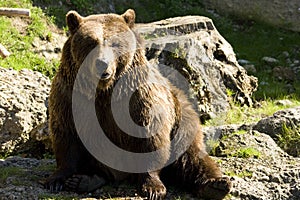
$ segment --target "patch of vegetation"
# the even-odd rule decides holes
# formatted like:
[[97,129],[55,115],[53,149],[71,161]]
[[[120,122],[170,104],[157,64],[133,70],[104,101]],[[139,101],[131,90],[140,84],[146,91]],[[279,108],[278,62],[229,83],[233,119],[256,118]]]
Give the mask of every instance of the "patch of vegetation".
[[239,130],[233,133],[235,135],[242,135],[247,133],[247,131],[245,130]]
[[40,165],[34,168],[34,171],[44,171],[48,172],[51,171],[55,171],[56,165],[54,164],[43,164],[45,165]]
[[248,148],[241,148],[236,151],[236,152],[231,155],[231,156],[235,157],[244,158],[248,158],[252,157],[254,158],[258,158],[262,155],[261,154],[257,149],[250,147],[246,147]]
[[[14,22],[15,17],[10,17],[0,16],[0,34],[2,38],[1,43],[3,45],[12,53],[8,58],[0,60],[0,67],[11,68],[18,70],[25,68],[32,69],[41,72],[49,77],[53,77],[59,62],[49,62],[43,57],[39,55],[33,50],[32,45],[35,38],[39,38],[42,40],[51,40],[51,32],[48,26],[53,25],[51,17],[46,17],[41,9],[37,7],[32,6],[31,1],[27,0],[21,0],[17,1],[9,0],[0,0],[0,7],[18,7],[27,8],[31,10],[31,15],[30,19],[21,19],[23,25],[20,25],[19,22]],[[16,26],[23,26],[17,28]]]
[[51,152],[47,152],[43,154],[43,158],[46,159],[55,159],[55,155]]
[[300,156],[300,127],[287,127],[287,125],[285,124],[283,124],[282,131],[283,129],[282,134],[281,133],[278,137],[278,142],[277,142],[281,148],[289,154],[293,156],[298,157]]
[[205,125],[210,126],[217,126],[227,124],[248,124],[256,122],[262,118],[267,117],[272,115],[277,111],[293,107],[299,106],[300,102],[296,99],[295,98],[293,99],[288,99],[292,102],[291,103],[290,105],[283,105],[277,104],[274,100],[270,99],[265,100],[260,102],[260,106],[254,108],[254,107],[241,106],[232,102],[231,103],[231,109],[230,109],[225,113],[215,118],[208,121],[207,121]]
[[0,184],[4,184],[5,183],[7,178],[13,176],[19,176],[24,175],[24,170],[20,168],[16,167],[2,167],[0,171]]
[[211,140],[207,140],[206,143],[206,148],[207,148],[210,155],[216,156],[217,155],[217,151],[216,153],[218,146],[219,148],[220,140],[218,139],[209,139]]
[[244,171],[237,173],[233,171],[228,171],[224,173],[228,176],[232,176],[230,177],[235,176],[242,178],[247,178],[245,177],[251,178],[253,176],[253,172],[252,172],[248,170],[244,170]]

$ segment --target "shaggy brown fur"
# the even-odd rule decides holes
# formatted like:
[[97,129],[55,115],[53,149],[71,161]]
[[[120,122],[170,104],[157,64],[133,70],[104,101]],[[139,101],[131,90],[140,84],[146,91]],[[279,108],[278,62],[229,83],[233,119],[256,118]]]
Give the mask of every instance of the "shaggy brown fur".
[[[70,33],[70,37],[64,45],[60,68],[52,83],[49,103],[50,119],[50,127],[57,164],[57,171],[45,181],[45,186],[52,191],[69,190],[80,192],[89,191],[101,186],[107,181],[117,181],[129,179],[137,183],[142,194],[153,200],[162,199],[166,194],[166,189],[160,177],[165,181],[184,186],[196,195],[203,198],[221,199],[230,191],[231,183],[229,179],[223,177],[218,166],[206,153],[199,118],[192,106],[183,93],[168,82],[154,67],[150,66],[144,55],[139,38],[132,29],[134,25],[135,14],[133,10],[128,10],[122,15],[111,14],[95,15],[84,17],[73,11],[69,12],[66,18]],[[157,162],[163,166],[170,159],[172,149],[171,140],[175,138],[183,139],[190,136],[194,137],[191,144],[181,144],[188,145],[187,150],[172,164],[159,170],[140,174],[121,172],[110,168],[96,160],[87,150],[79,139],[73,119],[72,106],[72,92],[78,93],[79,98],[83,99],[82,107],[91,104],[95,106],[98,120],[107,137],[116,145],[125,150],[138,153],[150,152],[165,147],[158,157]],[[152,127],[144,134],[152,137],[144,138],[139,138],[128,135],[118,127],[112,114],[111,105],[116,106],[122,112],[124,100],[129,99],[129,110],[132,120],[139,125]],[[87,77],[81,77],[81,84],[76,91],[72,91],[78,70],[91,50],[99,46],[96,57],[90,63],[96,67],[89,70],[86,75],[96,75],[99,81],[95,83]],[[91,101],[95,92],[91,90],[93,84],[97,85],[95,105]],[[89,123],[89,116],[85,116],[83,125]],[[118,94],[117,98],[112,99],[113,89]],[[150,76],[155,82],[146,82]],[[119,80],[120,87],[114,88]],[[132,96],[129,95],[131,90],[135,90]],[[91,134],[87,126],[86,134]],[[110,57],[104,52],[110,52]],[[160,82],[163,86],[155,84]]]

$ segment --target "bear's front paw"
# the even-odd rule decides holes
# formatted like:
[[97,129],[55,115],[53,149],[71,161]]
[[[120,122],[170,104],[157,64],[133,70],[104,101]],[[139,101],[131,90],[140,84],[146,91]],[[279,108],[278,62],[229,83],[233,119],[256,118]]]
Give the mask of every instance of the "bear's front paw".
[[221,177],[217,178],[213,178],[206,181],[200,187],[198,194],[199,197],[207,199],[223,199],[230,191],[232,187],[232,183],[228,177]]
[[153,178],[147,178],[145,182],[142,186],[141,191],[142,189],[142,195],[146,197],[147,197],[148,200],[160,200],[164,199],[164,198],[166,194],[166,188],[159,178],[155,178],[151,177]]
[[54,193],[62,191],[64,188],[64,177],[55,175],[53,175],[51,176],[44,181],[40,181],[40,182],[44,187],[46,189],[50,190],[50,192]]
[[91,176],[85,175],[74,175],[72,176],[66,180],[65,185],[66,190],[75,192],[79,193],[90,192],[95,190],[99,188],[105,184],[106,183],[105,179],[96,175]]

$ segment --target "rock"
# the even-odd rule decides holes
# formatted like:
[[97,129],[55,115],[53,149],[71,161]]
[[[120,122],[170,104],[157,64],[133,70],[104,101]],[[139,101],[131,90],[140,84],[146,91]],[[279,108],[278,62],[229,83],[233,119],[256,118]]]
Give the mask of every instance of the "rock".
[[254,129],[264,133],[268,134],[289,154],[296,157],[300,157],[300,107],[293,108],[284,110],[276,112],[273,116],[262,119],[254,126]]
[[252,106],[253,103],[251,97],[252,93],[257,89],[257,78],[252,76],[248,76],[246,70],[238,64],[235,54],[231,46],[218,32],[214,26],[212,20],[208,18],[199,16],[187,16],[185,17],[178,17],[147,24],[137,24],[136,29],[145,39],[147,53],[147,57],[150,61],[158,63],[163,74],[171,80],[174,84],[178,83],[178,77],[173,77],[165,70],[166,68],[176,70],[189,82],[192,88],[190,96],[195,97],[198,102],[197,107],[203,120],[211,117],[221,112],[226,111],[229,105],[226,89],[233,90],[235,99],[243,105]]
[[[203,130],[206,136],[206,142],[208,146],[214,143],[214,146],[209,149],[213,154],[220,165],[224,173],[231,177],[233,183],[233,187],[230,199],[257,199],[261,200],[266,199],[277,199],[296,200],[300,198],[300,158],[295,158],[289,155],[281,149],[269,135],[253,130],[254,123],[249,125],[230,125],[214,127],[204,127]],[[216,142],[211,142],[212,138]]]
[[274,102],[276,105],[285,106],[292,106],[293,104],[293,102],[287,99],[283,99],[285,100],[277,100]]
[[240,59],[239,58],[238,63],[243,66],[244,65],[249,65],[252,63],[248,60],[242,59]]
[[292,108],[284,110],[279,111],[275,113],[270,117],[267,117],[260,120],[253,128],[253,129],[263,133],[265,133],[269,135],[273,138],[277,139],[279,134],[283,134],[283,126],[289,127],[291,128],[300,126],[300,107],[295,107],[297,108]]
[[282,53],[282,54],[285,58],[289,58],[290,55],[289,52],[285,51],[283,52]]
[[245,65],[243,66],[248,73],[255,74],[257,71],[255,65],[249,64],[247,65]]
[[[238,158],[230,157],[232,158],[222,158],[220,162],[224,170],[233,175],[233,188],[231,192],[233,198],[229,199],[256,199],[260,200],[267,199],[295,200],[298,200],[300,196],[300,184],[299,180],[300,172],[300,159],[287,159],[281,160],[281,157],[276,157],[277,160],[273,160],[273,161],[257,159],[252,158],[248,159]],[[290,181],[284,180],[286,177]],[[296,165],[291,163],[296,162]]]
[[[275,142],[270,136],[260,132],[253,130],[254,123],[249,125],[226,125],[214,127],[204,127],[203,131],[205,134],[205,140],[207,144],[207,151],[212,152],[215,156],[222,157],[241,157],[245,156],[254,157],[258,157],[263,159],[268,158],[271,156],[276,156],[278,157],[287,155]],[[209,146],[211,140],[215,140],[218,145],[213,147]],[[249,152],[245,151],[243,150],[249,150]]]
[[40,141],[45,139],[45,142],[48,140],[47,133],[42,130],[46,128],[47,118],[47,101],[50,88],[50,80],[40,73],[30,70],[24,69],[20,71],[9,69],[0,68],[0,143],[0,155],[6,155],[16,151],[22,153],[24,149],[20,148],[23,143],[25,149],[29,149],[33,147],[27,144],[32,139],[35,141]]
[[270,57],[263,57],[262,60],[263,61],[268,64],[275,64],[279,62],[277,59]]
[[274,78],[280,81],[286,81],[288,83],[293,83],[296,79],[296,75],[293,69],[288,67],[277,66],[275,67],[274,67],[272,71],[273,73]]

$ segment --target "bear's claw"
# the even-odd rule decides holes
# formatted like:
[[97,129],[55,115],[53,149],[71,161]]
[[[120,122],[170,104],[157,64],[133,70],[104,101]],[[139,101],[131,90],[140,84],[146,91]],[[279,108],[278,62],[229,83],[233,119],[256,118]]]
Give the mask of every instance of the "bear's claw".
[[157,178],[148,178],[142,186],[142,194],[149,200],[160,200],[164,199],[164,198],[166,194],[166,188],[161,181]]
[[62,191],[64,188],[64,183],[63,178],[52,176],[53,177],[49,177],[48,179],[44,181],[40,181],[40,182],[44,187],[46,189],[50,190],[50,192],[55,193]]

